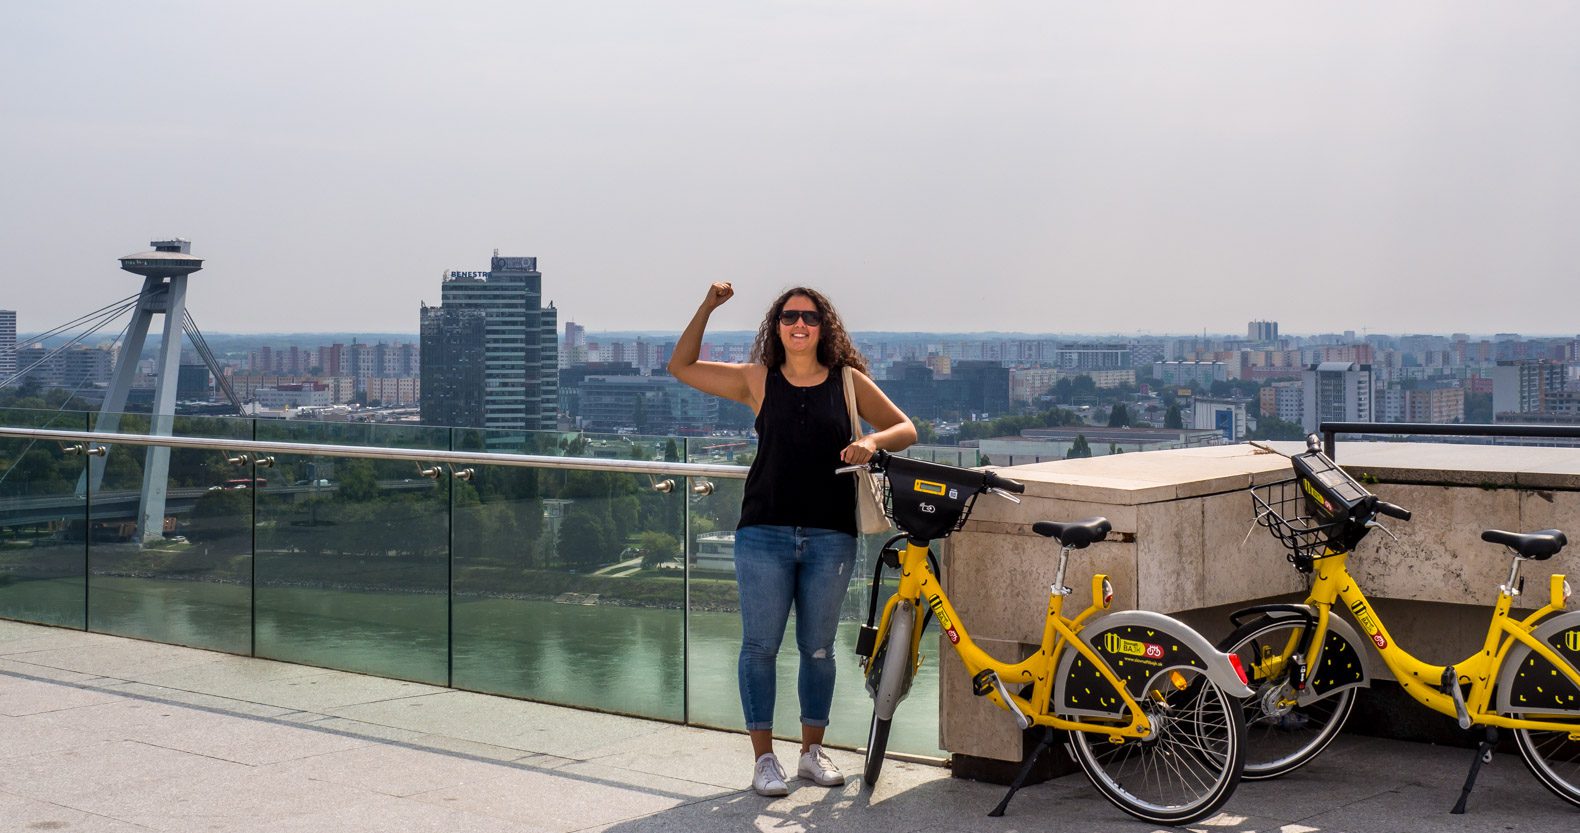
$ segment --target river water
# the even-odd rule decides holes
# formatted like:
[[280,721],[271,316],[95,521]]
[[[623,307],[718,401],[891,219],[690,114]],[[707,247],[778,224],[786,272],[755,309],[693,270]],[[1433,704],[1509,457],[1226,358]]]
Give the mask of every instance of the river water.
[[[443,594],[260,585],[256,601],[256,656],[612,712],[733,729],[743,723],[735,678],[740,628],[738,613],[693,611],[688,618],[680,610],[495,597],[459,598],[451,611]],[[89,586],[88,618],[91,630],[243,654],[252,650],[252,592],[246,584],[94,575]],[[858,622],[842,622],[836,653],[839,671],[827,742],[848,748],[865,745],[871,709],[854,653]],[[927,656],[909,697],[896,713],[890,750],[942,757],[937,741],[937,656]],[[780,654],[776,728],[785,735],[797,733],[796,658],[792,622]],[[44,607],[70,609],[70,587],[55,584],[62,602]],[[49,582],[31,582],[35,603]],[[924,654],[935,653],[938,642],[924,639]],[[76,610],[81,611],[80,579],[76,580]],[[5,609],[0,615],[37,618]],[[51,620],[71,624],[70,616]]]

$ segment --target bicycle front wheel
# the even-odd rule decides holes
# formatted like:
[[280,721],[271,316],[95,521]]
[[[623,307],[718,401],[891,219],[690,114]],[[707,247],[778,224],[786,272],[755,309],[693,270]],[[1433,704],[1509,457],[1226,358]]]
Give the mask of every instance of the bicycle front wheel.
[[1238,654],[1254,694],[1242,701],[1245,715],[1246,733],[1244,779],[1263,780],[1283,775],[1309,762],[1335,739],[1352,710],[1356,695],[1356,688],[1346,688],[1304,706],[1295,703],[1295,693],[1288,666],[1272,673],[1264,672],[1266,658],[1280,656],[1306,627],[1302,619],[1259,619],[1240,628],[1218,647],[1227,653]]
[[1165,670],[1149,680],[1144,691],[1131,692],[1153,723],[1154,734],[1146,739],[1112,743],[1106,734],[1071,731],[1071,752],[1096,788],[1115,805],[1135,817],[1157,824],[1178,825],[1198,820],[1215,812],[1231,795],[1240,778],[1244,728],[1239,703],[1196,668],[1181,667]]
[[916,608],[908,602],[903,600],[896,604],[890,616],[886,636],[875,652],[871,661],[874,667],[868,681],[869,690],[875,701],[864,766],[864,784],[869,787],[875,784],[881,774],[893,713],[909,686],[911,669],[912,636],[916,618]]
[[1526,763],[1538,780],[1560,797],[1572,804],[1580,806],[1580,743],[1572,739],[1580,733],[1580,722],[1577,722],[1573,731],[1569,733],[1520,729],[1515,730],[1516,744]]

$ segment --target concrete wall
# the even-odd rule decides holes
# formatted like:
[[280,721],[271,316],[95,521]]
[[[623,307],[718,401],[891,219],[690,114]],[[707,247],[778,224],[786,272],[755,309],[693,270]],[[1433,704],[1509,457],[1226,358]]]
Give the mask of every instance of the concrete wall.
[[[1286,559],[1286,550],[1254,521],[1248,487],[1290,476],[1286,458],[1245,445],[1132,454],[1022,466],[1003,471],[1028,484],[1022,505],[984,496],[968,526],[946,543],[943,581],[974,641],[1000,658],[1017,659],[1036,649],[1057,559],[1057,545],[1029,531],[1035,520],[1070,520],[1102,514],[1114,527],[1107,540],[1073,553],[1065,583],[1075,590],[1065,606],[1071,616],[1089,604],[1091,574],[1106,571],[1116,587],[1115,610],[1136,607],[1175,615],[1216,641],[1230,631],[1226,612],[1252,602],[1301,598],[1307,584]],[[1414,511],[1413,521],[1388,523],[1397,540],[1375,530],[1350,558],[1350,568],[1398,641],[1424,660],[1448,663],[1479,650],[1497,586],[1505,580],[1511,562],[1502,549],[1478,540],[1484,528],[1527,531],[1554,526],[1580,536],[1580,450],[1433,444],[1340,442],[1336,459],[1380,496]],[[1021,759],[1022,737],[1007,714],[971,694],[968,680],[954,651],[945,644],[934,649],[942,663],[940,744],[952,753],[1002,761]],[[1546,562],[1527,565],[1525,608],[1545,604],[1549,572],[1580,572],[1575,546]],[[1303,443],[1278,444],[1286,453],[1303,450]]]

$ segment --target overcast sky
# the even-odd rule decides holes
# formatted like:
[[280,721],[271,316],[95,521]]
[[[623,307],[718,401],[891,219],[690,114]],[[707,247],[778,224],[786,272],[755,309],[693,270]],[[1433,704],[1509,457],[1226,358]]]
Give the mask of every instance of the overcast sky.
[[287,0],[258,2],[8,2],[0,16],[0,235],[7,258],[0,307],[19,310],[19,329],[39,331],[137,290],[114,260],[161,236],[184,235],[209,265],[195,277],[189,304],[205,331],[416,331],[419,302],[437,303],[443,270],[486,270],[490,253],[536,256],[560,318],[598,329],[681,329],[711,280],[734,280],[738,298],[715,316],[717,328],[751,329],[776,291],[801,282],[829,292],[854,330],[1242,332],[1248,319],[1277,319],[1285,331],[1580,333],[1580,4],[1569,2],[1152,3],[827,2],[426,2]]

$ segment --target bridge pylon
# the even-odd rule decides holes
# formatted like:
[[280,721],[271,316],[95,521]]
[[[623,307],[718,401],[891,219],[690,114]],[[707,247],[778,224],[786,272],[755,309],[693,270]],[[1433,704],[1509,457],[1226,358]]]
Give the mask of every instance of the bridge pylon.
[[[145,278],[109,388],[95,420],[95,432],[117,432],[149,329],[156,314],[164,315],[162,341],[156,368],[156,386],[150,422],[150,436],[171,436],[173,428],[188,276],[202,268],[204,260],[190,254],[190,240],[176,239],[151,241],[152,250],[120,257],[121,268]],[[146,451],[138,510],[137,540],[146,542],[163,538],[170,451],[169,447],[149,446]],[[78,485],[78,494],[97,490],[102,482],[106,458],[94,455]]]

